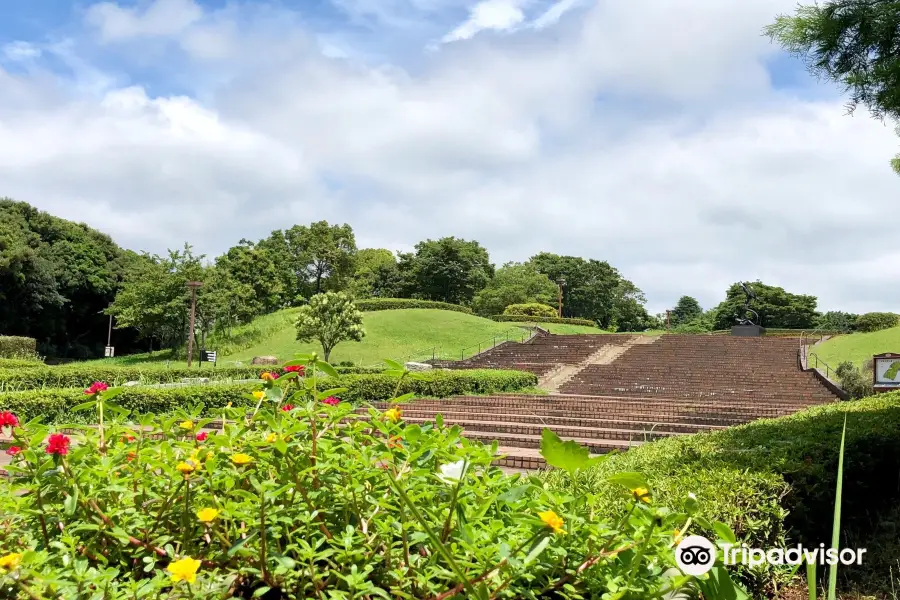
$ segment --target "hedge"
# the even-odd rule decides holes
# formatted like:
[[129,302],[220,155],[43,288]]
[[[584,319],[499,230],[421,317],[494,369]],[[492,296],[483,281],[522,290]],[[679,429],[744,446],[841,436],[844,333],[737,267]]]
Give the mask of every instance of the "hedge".
[[463,306],[449,303],[433,301],[412,299],[386,298],[369,298],[371,299],[358,300],[354,302],[358,310],[365,312],[369,312],[387,310],[412,309],[436,309],[454,311],[468,314],[472,314],[472,309]]
[[891,328],[900,324],[900,318],[897,314],[884,312],[873,312],[858,316],[855,323],[857,331],[864,332],[872,332]]
[[[620,490],[606,479],[615,472],[632,471],[642,472],[651,484],[655,499],[665,505],[679,505],[690,491],[698,497],[704,518],[726,522],[743,542],[754,548],[776,548],[801,543],[807,548],[830,543],[839,448],[844,415],[848,414],[844,472],[842,519],[842,535],[852,532],[859,539],[871,539],[876,519],[897,502],[900,485],[900,391],[857,401],[825,404],[783,418],[763,420],[717,432],[676,437],[650,443],[612,457],[597,468],[581,475],[576,484],[565,474],[555,470],[543,475],[550,485],[571,490],[576,494],[591,493],[595,509],[606,516],[616,514],[622,503]],[[758,591],[781,572],[769,567],[754,574],[744,573],[745,581]]]
[[[120,385],[129,381],[137,381],[144,384],[175,383],[187,378],[208,378],[212,380],[226,380],[257,379],[261,373],[268,371],[280,371],[280,365],[264,365],[243,367],[197,368],[148,368],[121,366],[83,365],[72,364],[61,366],[36,365],[32,362],[27,366],[6,368],[0,363],[0,391],[12,391],[51,388],[85,388],[95,381],[102,381],[112,385]],[[372,374],[381,372],[385,369],[358,367],[334,367],[339,373],[350,374]]]
[[26,359],[36,356],[37,352],[36,340],[34,338],[14,336],[0,336],[0,358],[17,359]]
[[508,305],[504,310],[503,315],[510,315],[536,317],[543,317],[556,318],[558,315],[557,309],[555,309],[551,306],[541,303],[523,303]]
[[[139,413],[167,413],[179,408],[201,403],[213,413],[231,402],[235,407],[254,403],[245,395],[261,386],[257,383],[221,383],[160,388],[140,387],[127,388],[115,399],[115,403]],[[519,391],[537,385],[537,378],[534,374],[517,371],[487,370],[470,370],[466,371],[433,371],[420,373],[421,378],[404,378],[397,395],[412,393],[417,395],[439,398],[465,394],[482,394]],[[83,390],[75,388],[20,391],[0,393],[0,412],[9,410],[25,421],[40,416],[45,423],[94,421],[95,416],[88,412],[71,413],[69,409],[85,401]],[[343,401],[360,402],[386,400],[394,397],[397,386],[397,378],[381,374],[359,375],[341,375],[337,378],[324,378],[321,383],[322,389],[342,387],[348,390],[338,395]]]
[[45,366],[44,363],[36,359],[22,359],[0,358],[0,371],[7,369],[12,369],[33,368]]
[[518,315],[494,315],[489,318],[499,322],[515,322],[538,323],[552,323],[577,325],[598,328],[597,323],[593,321],[585,319],[550,317],[530,317]]

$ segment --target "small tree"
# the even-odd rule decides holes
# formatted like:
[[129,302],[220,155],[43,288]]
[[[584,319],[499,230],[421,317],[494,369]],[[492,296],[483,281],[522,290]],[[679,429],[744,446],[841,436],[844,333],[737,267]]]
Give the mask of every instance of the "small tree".
[[682,296],[676,305],[671,311],[671,317],[672,325],[676,326],[680,325],[684,325],[698,319],[703,315],[703,311],[699,303],[695,298],[688,296]]
[[365,334],[362,324],[362,315],[348,295],[342,292],[326,292],[312,297],[307,305],[301,308],[295,325],[297,330],[297,340],[305,342],[318,341],[322,346],[325,362],[329,360],[331,351],[341,341],[361,341]]

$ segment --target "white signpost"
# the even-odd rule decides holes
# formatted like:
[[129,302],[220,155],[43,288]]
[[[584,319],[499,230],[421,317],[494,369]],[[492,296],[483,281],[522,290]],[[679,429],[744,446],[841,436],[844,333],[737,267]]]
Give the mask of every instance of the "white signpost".
[[892,353],[884,353],[873,356],[873,388],[876,393],[896,390],[900,389],[900,354]]
[[114,347],[112,346],[106,346],[105,349],[105,357],[110,358],[114,357]]

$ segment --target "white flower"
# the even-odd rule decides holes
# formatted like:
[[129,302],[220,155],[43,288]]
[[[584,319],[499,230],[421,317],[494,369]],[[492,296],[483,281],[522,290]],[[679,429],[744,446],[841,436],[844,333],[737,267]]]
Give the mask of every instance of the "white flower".
[[439,468],[440,472],[439,478],[446,483],[451,484],[455,484],[461,480],[465,471],[465,460],[461,460],[456,462],[443,465]]

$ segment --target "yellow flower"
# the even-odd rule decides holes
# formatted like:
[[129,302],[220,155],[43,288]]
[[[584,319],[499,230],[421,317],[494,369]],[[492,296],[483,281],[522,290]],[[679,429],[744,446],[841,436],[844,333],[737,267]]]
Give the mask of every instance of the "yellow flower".
[[171,580],[174,584],[180,581],[184,581],[190,584],[196,582],[196,574],[202,562],[185,556],[185,558],[169,564],[167,569],[171,574]]
[[401,418],[402,412],[400,408],[395,406],[384,412],[385,417],[386,417],[393,422],[397,422]]
[[231,408],[232,406],[232,402],[229,402],[226,406],[226,408]]
[[256,400],[261,400],[265,397],[265,392],[261,390],[257,390],[252,393],[252,394]]
[[269,433],[267,437],[266,438],[266,442],[271,443],[275,442],[278,438],[277,434],[273,432],[274,433]]
[[634,497],[638,500],[649,504],[651,502],[650,493],[648,489],[643,487],[639,487],[631,490]]
[[238,453],[231,456],[232,462],[237,465],[244,465],[253,461],[252,457],[246,454],[242,453]]
[[275,380],[275,378],[273,374],[269,372],[265,372],[260,375],[261,380],[268,381],[270,382]]
[[546,511],[538,513],[539,518],[550,528],[557,534],[566,534],[562,527],[564,523],[563,519],[557,515],[554,511]]
[[199,521],[203,523],[209,523],[216,519],[219,514],[219,510],[212,508],[205,508],[197,511],[196,515]]
[[21,562],[22,554],[18,553],[13,553],[0,557],[0,569],[4,569],[8,571],[14,570],[19,564]]
[[179,424],[179,427],[186,430],[190,430],[194,428],[194,424],[191,420],[186,420]]
[[187,461],[179,463],[176,467],[176,470],[186,475],[194,471],[197,466],[196,461],[192,459],[188,459]]
[[680,542],[683,536],[681,531],[679,529],[675,529],[673,533],[674,541],[676,544]]

